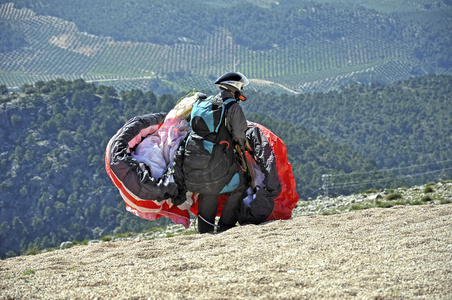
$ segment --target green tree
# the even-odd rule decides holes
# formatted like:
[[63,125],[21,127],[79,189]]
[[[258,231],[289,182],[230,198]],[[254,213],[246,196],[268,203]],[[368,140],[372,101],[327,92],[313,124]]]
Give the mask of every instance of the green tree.
[[64,199],[66,198],[66,194],[64,190],[65,189],[59,189],[57,195],[57,199]]
[[35,216],[34,215],[32,223],[32,227],[34,231],[35,232],[39,232],[44,229],[44,222],[39,217]]
[[8,89],[6,85],[2,84],[0,86],[0,95],[3,96],[7,95],[8,93]]
[[71,146],[73,143],[73,138],[72,133],[68,130],[62,130],[59,134],[57,140],[59,144],[63,144]]
[[55,201],[54,207],[57,214],[61,214],[65,211],[66,207],[65,204],[59,201]]
[[13,114],[11,117],[11,123],[13,127],[14,128],[18,127],[18,125],[19,127],[22,121],[22,117],[19,115]]
[[10,227],[7,221],[3,221],[0,225],[0,237],[5,238],[8,233],[9,233]]
[[14,232],[20,236],[24,237],[25,236],[28,234],[28,230],[25,225],[18,216],[15,216],[12,223],[12,228]]

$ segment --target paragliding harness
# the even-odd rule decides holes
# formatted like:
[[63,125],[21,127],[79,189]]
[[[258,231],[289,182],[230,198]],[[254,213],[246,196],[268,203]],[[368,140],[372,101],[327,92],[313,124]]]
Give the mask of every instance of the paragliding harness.
[[[195,135],[202,139],[202,145],[205,150],[212,155],[214,155],[214,147],[217,146],[217,151],[228,153],[231,165],[235,159],[234,148],[234,143],[232,139],[232,136],[227,127],[227,118],[226,118],[228,110],[233,104],[237,102],[234,98],[230,98],[223,101],[218,101],[215,96],[211,96],[206,99],[200,99],[193,104],[191,115],[190,125]],[[238,186],[240,181],[238,172],[232,178],[224,187],[221,191],[220,194],[231,192]]]
[[[230,163],[234,163],[235,156],[234,151],[235,148],[233,143],[232,136],[227,127],[227,114],[228,110],[233,104],[237,102],[233,97],[220,102],[219,99],[214,96],[209,97],[204,99],[200,99],[193,104],[190,123],[195,138],[201,137],[202,141],[202,146],[210,155],[214,156],[216,151],[221,151],[226,153],[230,160]],[[238,172],[232,176],[230,181],[224,186],[220,193],[221,194],[232,192],[236,189],[240,182],[240,178]],[[203,222],[220,231],[220,226],[208,221],[198,212],[198,218]]]
[[[191,127],[196,126],[195,134],[196,133],[205,139],[202,146],[212,154],[212,149],[215,144],[220,145],[225,145],[227,151],[233,151],[233,148],[231,136],[227,129],[226,118],[228,110],[232,105],[238,101],[233,98],[229,98],[222,103],[215,101],[215,96],[211,96],[206,99],[202,99],[193,104],[192,114],[192,118],[190,122]],[[255,190],[254,180],[255,176],[253,168],[248,160],[245,149],[250,150],[249,144],[247,142],[245,147],[241,147],[237,144],[235,145],[236,151],[239,157],[240,165],[245,173],[245,177],[253,190]],[[232,181],[228,184],[222,192],[232,191],[238,184],[239,177],[237,173]],[[215,120],[219,120],[217,124],[215,124]],[[222,123],[226,126],[221,126]]]

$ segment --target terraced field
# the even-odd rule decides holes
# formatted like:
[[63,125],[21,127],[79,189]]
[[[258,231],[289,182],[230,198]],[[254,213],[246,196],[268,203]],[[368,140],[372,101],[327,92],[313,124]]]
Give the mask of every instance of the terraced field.
[[[413,75],[413,69],[422,67],[413,55],[412,47],[402,40],[388,38],[382,34],[382,29],[374,26],[351,26],[344,18],[321,22],[315,20],[316,14],[312,14],[314,27],[310,36],[303,36],[280,45],[276,45],[270,50],[254,51],[237,44],[227,29],[220,29],[206,39],[205,44],[197,44],[183,40],[171,46],[151,43],[123,42],[116,41],[109,37],[94,36],[80,31],[74,23],[48,16],[39,16],[29,9],[16,9],[13,3],[0,5],[0,21],[11,24],[25,34],[28,46],[18,51],[0,53],[0,82],[11,88],[57,78],[72,80],[77,78],[112,85],[119,89],[148,88],[151,80],[168,83],[176,90],[212,88],[212,79],[229,69],[244,72],[249,78],[274,82],[270,90],[301,92],[326,91],[354,82],[368,83],[372,81],[389,82],[405,79]],[[387,1],[385,8],[389,11],[420,10],[430,1],[419,0],[409,3],[401,1]],[[317,35],[328,27],[343,28],[344,36],[326,39]],[[399,25],[395,20],[387,20],[376,13],[372,16],[374,24]],[[269,90],[269,85],[256,80],[254,89]],[[419,29],[407,27],[400,31],[409,36]],[[277,5],[275,1],[261,1],[257,4],[262,6]],[[350,20],[360,20],[361,11],[357,11],[350,16]],[[363,1],[363,6],[373,6],[370,1]],[[449,69],[442,73],[452,73]]]

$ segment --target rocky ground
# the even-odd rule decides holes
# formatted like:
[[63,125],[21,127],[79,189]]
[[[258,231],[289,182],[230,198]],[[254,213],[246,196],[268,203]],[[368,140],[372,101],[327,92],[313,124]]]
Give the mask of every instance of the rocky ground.
[[[70,248],[31,256],[16,257],[0,261],[0,299],[252,299],[350,299],[452,299],[452,183],[440,183],[432,185],[391,191],[380,191],[335,198],[321,198],[299,203],[292,219],[238,227],[220,234],[210,235],[178,235],[180,229],[176,226],[157,233],[133,236],[121,241],[94,242],[87,246],[77,245]],[[171,238],[155,238],[159,236],[177,235]],[[425,205],[401,205],[409,203]]]
[[356,210],[379,207],[383,208],[391,207],[397,205],[404,205],[443,204],[452,203],[452,182],[437,182],[408,188],[388,189],[376,191],[372,190],[359,194],[354,194],[346,196],[340,196],[332,198],[324,197],[320,196],[315,199],[309,199],[309,201],[300,201],[297,206],[293,211],[293,216],[310,215],[321,214],[325,215],[349,212]]
[[[292,214],[293,217],[317,215],[326,215],[346,213],[357,210],[373,208],[386,208],[398,205],[426,205],[424,204],[436,205],[452,203],[452,182],[437,182],[408,188],[388,189],[376,191],[371,190],[364,193],[344,196],[332,197],[324,197],[320,196],[315,199],[310,199],[307,201],[299,201]],[[132,233],[128,237],[120,236],[103,237],[103,240],[97,240],[89,241],[90,244],[106,241],[123,241],[148,240],[158,238],[163,238],[181,235],[195,234],[194,222],[189,229],[185,229],[182,225],[171,225],[165,228],[157,228],[150,232],[134,234]],[[67,245],[62,245],[63,249]],[[72,244],[70,241],[68,245]]]

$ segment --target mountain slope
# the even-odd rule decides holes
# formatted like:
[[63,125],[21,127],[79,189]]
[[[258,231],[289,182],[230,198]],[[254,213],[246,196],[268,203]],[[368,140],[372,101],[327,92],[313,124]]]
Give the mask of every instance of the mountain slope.
[[[179,97],[167,94],[158,97],[151,92],[144,93],[140,90],[122,91],[119,96],[112,87],[93,85],[82,80],[68,81],[60,79],[25,86],[23,95],[12,94],[3,96],[0,101],[0,157],[0,235],[2,242],[0,246],[0,255],[14,256],[22,252],[54,246],[66,240],[82,240],[98,237],[102,234],[144,230],[156,226],[167,224],[168,220],[160,219],[154,222],[142,220],[127,212],[118,192],[107,176],[103,156],[108,141],[130,118],[147,113],[166,112],[172,109]],[[261,122],[276,133],[287,143],[289,160],[292,164],[296,178],[298,193],[304,199],[317,195],[321,172],[376,171],[376,165],[369,159],[365,159],[345,145],[339,145],[329,142],[310,131],[290,124],[271,121],[260,115],[248,115],[249,120]],[[297,146],[302,144],[313,154],[319,148],[322,154],[317,161],[299,152]]]
[[428,5],[421,0],[417,0],[403,13],[406,1],[394,0],[376,6],[367,1],[362,4],[380,11],[355,7],[352,1],[344,1],[340,6],[328,1],[301,3],[289,1],[237,1],[226,7],[219,1],[194,0],[189,11],[180,1],[167,1],[149,6],[147,1],[120,2],[79,0],[67,3],[51,0],[37,2],[33,1],[4,1],[0,8],[0,21],[14,27],[16,34],[25,36],[26,45],[20,44],[15,49],[0,53],[0,81],[12,87],[61,77],[70,80],[79,78],[116,86],[119,90],[133,88],[160,90],[159,94],[195,88],[199,89],[212,87],[212,80],[225,71],[238,70],[253,78],[277,83],[269,87],[255,82],[254,89],[284,92],[288,89],[298,92],[327,91],[355,82],[390,82],[426,74],[451,74],[452,60],[449,49],[452,41],[449,35],[451,4],[443,0],[434,5]]
[[285,221],[278,221],[258,226],[252,225],[235,228],[217,235],[191,235],[149,241],[117,242],[75,247],[34,256],[12,258],[2,261],[0,272],[0,288],[4,297],[9,298],[137,298],[256,299],[295,298],[323,299],[328,298],[435,298],[448,299],[452,297],[450,278],[452,236],[449,229],[452,225],[452,204],[438,206],[415,206],[365,210],[340,215],[300,217]]

